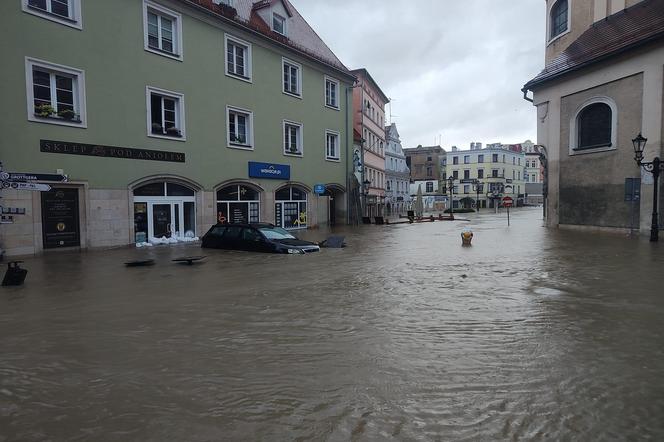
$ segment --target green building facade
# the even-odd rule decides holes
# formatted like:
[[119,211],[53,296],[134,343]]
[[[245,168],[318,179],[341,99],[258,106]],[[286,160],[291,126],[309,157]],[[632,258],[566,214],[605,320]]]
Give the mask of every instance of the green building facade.
[[134,243],[190,241],[203,234],[214,222],[269,222],[292,229],[347,222],[346,186],[349,169],[348,145],[352,147],[352,76],[288,1],[225,0],[222,4],[208,0],[13,0],[0,3],[0,25],[5,36],[0,46],[3,67],[0,157],[5,171],[68,175],[68,183],[44,182],[53,188],[47,193],[9,187],[2,190],[3,206],[26,209],[24,215],[13,215],[13,223],[0,226],[2,246],[10,255],[38,253],[46,248],[107,247]]

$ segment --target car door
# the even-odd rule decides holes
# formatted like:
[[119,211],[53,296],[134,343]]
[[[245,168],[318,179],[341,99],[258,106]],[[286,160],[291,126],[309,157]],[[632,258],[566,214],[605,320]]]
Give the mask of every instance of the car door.
[[267,244],[262,234],[256,229],[249,227],[244,227],[242,234],[242,242],[244,249],[250,251],[263,252],[267,251]]
[[203,238],[203,247],[212,248],[222,248],[223,236],[227,227],[217,225],[213,226]]
[[228,226],[222,238],[221,244],[222,244],[221,248],[233,250],[242,250],[242,242],[241,238],[242,228],[241,226]]

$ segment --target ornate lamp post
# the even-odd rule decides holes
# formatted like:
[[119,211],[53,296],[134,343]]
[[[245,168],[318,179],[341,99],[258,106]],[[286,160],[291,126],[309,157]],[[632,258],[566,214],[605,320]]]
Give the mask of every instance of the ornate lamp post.
[[473,182],[473,186],[475,191],[476,191],[476,208],[478,213],[480,209],[480,207],[479,195],[483,192],[483,185],[484,184],[480,183],[479,179],[475,179]]
[[664,165],[659,157],[655,157],[652,162],[643,162],[644,155],[643,154],[648,138],[644,138],[640,132],[637,137],[632,140],[635,153],[635,157],[634,158],[638,165],[648,172],[652,173],[654,181],[653,200],[652,216],[650,240],[652,242],[657,242],[658,240],[659,225],[658,220],[658,181],[660,173],[664,169]]
[[450,207],[450,216],[453,221],[454,219],[454,215],[453,198],[454,184],[454,180],[455,180],[453,175],[452,175],[447,178],[449,195]]

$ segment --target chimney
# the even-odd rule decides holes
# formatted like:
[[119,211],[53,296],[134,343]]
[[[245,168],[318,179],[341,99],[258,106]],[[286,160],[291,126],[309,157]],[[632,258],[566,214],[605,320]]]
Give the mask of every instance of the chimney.
[[457,147],[458,146],[452,146],[452,152],[456,152],[458,150]]

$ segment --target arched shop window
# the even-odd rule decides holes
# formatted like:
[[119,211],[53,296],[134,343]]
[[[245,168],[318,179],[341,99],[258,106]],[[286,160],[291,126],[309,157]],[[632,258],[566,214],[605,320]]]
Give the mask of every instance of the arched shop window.
[[277,191],[275,195],[275,225],[288,229],[307,228],[307,192],[302,188],[295,186],[288,186]]
[[217,191],[217,222],[222,223],[254,223],[259,222],[260,206],[260,192],[253,188],[245,185],[237,185],[233,184],[225,187]]
[[196,225],[195,190],[181,184],[163,181],[150,183],[134,189],[134,205],[135,243],[142,243],[149,242],[154,243],[167,242],[172,243],[193,240],[196,236]]

